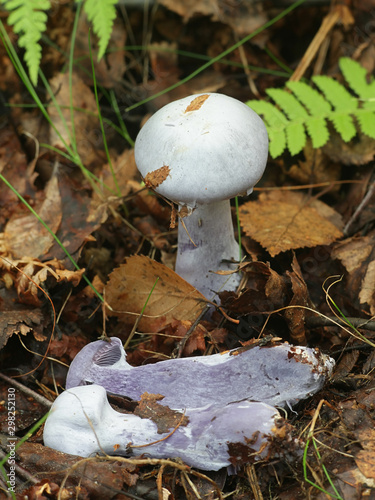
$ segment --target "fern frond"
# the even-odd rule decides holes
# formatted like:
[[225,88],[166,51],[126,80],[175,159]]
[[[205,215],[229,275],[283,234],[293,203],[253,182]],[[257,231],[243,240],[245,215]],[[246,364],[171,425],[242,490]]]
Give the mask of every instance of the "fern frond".
[[356,62],[348,58],[341,58],[339,64],[344,76],[350,88],[356,93],[358,97],[354,96],[342,85],[338,81],[326,76],[316,76],[311,79],[319,90],[305,83],[290,81],[286,83],[286,89],[267,89],[267,93],[273,100],[275,104],[265,101],[248,101],[247,104],[259,114],[263,116],[269,135],[271,157],[276,158],[287,148],[292,155],[299,153],[306,144],[307,137],[306,132],[311,139],[314,149],[324,146],[329,139],[329,133],[328,122],[331,122],[344,141],[348,143],[357,133],[356,123],[362,132],[375,140],[375,82],[372,78],[368,83],[366,76],[366,70]]
[[339,65],[341,70],[349,86],[363,101],[363,107],[367,109],[371,109],[375,110],[375,81],[372,77],[369,83],[367,80],[367,70],[357,62],[349,58],[340,58]]
[[375,113],[371,110],[363,109],[356,111],[355,116],[359,123],[361,129],[363,133],[374,139],[375,139]]
[[279,89],[268,89],[267,92],[270,96],[287,116],[288,120],[285,126],[285,130],[287,142],[287,146],[291,154],[297,154],[306,142],[306,136],[303,123],[308,116],[306,111],[296,98],[286,91]]
[[266,121],[269,125],[268,133],[269,135],[269,147],[270,153],[273,158],[280,156],[283,152],[286,146],[286,140],[285,127],[288,121],[283,113],[273,105],[266,101],[256,100],[251,102],[251,108],[257,113],[264,116]]
[[312,140],[312,144],[314,148],[322,147],[329,140],[329,133],[325,117],[330,114],[332,109],[328,101],[314,89],[305,83],[297,81],[295,82],[288,82],[287,86],[295,95],[308,111],[310,115],[305,121],[305,125]]
[[83,8],[92,24],[94,33],[98,36],[99,44],[98,59],[100,60],[103,56],[108,45],[113,25],[114,20],[116,16],[116,5],[119,0],[85,0]]
[[312,78],[314,83],[321,91],[334,108],[335,112],[330,118],[336,131],[341,135],[342,139],[346,142],[350,141],[357,133],[353,118],[349,113],[354,113],[358,108],[358,101],[338,82],[332,78],[320,75]]
[[306,119],[308,115],[306,111],[297,99],[291,94],[285,90],[277,89],[268,89],[266,92],[275,102],[288,117],[291,121],[298,120],[302,120]]
[[36,85],[37,81],[42,49],[39,43],[41,36],[46,29],[47,15],[45,11],[49,10],[51,6],[50,0],[0,0],[0,1],[10,13],[8,19],[8,24],[13,27],[14,32],[19,36],[18,45],[25,49],[25,59],[28,69],[31,82]]

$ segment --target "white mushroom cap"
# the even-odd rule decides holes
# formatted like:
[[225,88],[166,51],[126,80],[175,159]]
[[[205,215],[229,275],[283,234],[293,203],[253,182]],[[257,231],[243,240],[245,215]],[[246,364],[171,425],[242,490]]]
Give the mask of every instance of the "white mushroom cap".
[[137,166],[142,175],[157,192],[181,205],[186,205],[192,208],[197,204],[205,204],[231,198],[242,193],[250,194],[254,186],[263,174],[266,165],[268,152],[268,135],[262,119],[247,105],[233,98],[221,94],[207,93],[191,96],[169,103],[158,111],[148,120],[139,133],[135,145],[135,158]]

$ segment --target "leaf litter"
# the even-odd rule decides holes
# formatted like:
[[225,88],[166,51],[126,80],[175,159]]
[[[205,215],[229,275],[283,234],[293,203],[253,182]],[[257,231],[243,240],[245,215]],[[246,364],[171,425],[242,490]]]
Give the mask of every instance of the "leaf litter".
[[245,233],[260,243],[269,253],[273,257],[281,252],[293,249],[323,245],[328,245],[342,236],[340,215],[327,205],[318,200],[310,199],[303,194],[294,192],[282,192],[273,191],[261,193],[257,201],[249,201],[240,207],[240,221]]
[[[43,447],[40,430],[17,449],[17,493],[34,499],[76,496],[83,498],[116,498],[118,490],[139,498],[218,498],[230,495],[235,500],[270,496],[282,499],[371,497],[375,489],[374,426],[374,400],[375,286],[373,166],[374,142],[361,134],[345,144],[333,130],[323,149],[314,150],[309,142],[297,158],[287,155],[269,162],[266,173],[251,199],[240,201],[239,215],[246,260],[239,265],[244,279],[240,293],[221,292],[223,311],[215,311],[211,319],[200,318],[206,300],[173,272],[177,232],[170,228],[171,207],[143,186],[135,168],[132,148],[124,137],[119,140],[111,127],[105,127],[112,164],[105,157],[90,74],[92,65],[87,56],[87,29],[79,28],[75,56],[81,63],[73,73],[74,122],[78,152],[100,188],[94,192],[78,167],[40,144],[47,142],[64,150],[64,144],[36,109],[9,107],[0,119],[0,173],[21,194],[57,236],[82,268],[78,272],[55,240],[6,185],[0,181],[0,367],[5,376],[22,376],[17,394],[17,431],[19,436],[47,411],[48,405],[36,405],[37,394],[51,401],[64,389],[67,366],[85,344],[107,334],[130,342],[128,359],[134,366],[179,356],[207,355],[272,338],[317,347],[337,360],[336,372],[323,390],[288,415],[303,441],[307,439],[306,429],[313,428],[312,435],[304,460],[289,461],[286,456],[248,466],[229,477],[225,472],[202,476],[176,461],[163,461],[95,458],[84,461]],[[112,122],[118,119],[106,98],[115,95],[126,127],[133,141],[144,119],[167,102],[193,93],[222,92],[244,101],[265,95],[265,89],[284,86],[286,75],[281,76],[279,63],[296,68],[326,14],[323,7],[305,5],[193,79],[128,114],[123,109],[176,83],[203,63],[193,53],[213,58],[274,16],[277,2],[270,11],[265,4],[231,5],[215,0],[204,2],[164,2],[146,17],[143,11],[129,7],[117,18],[107,57],[94,65],[101,90],[99,98],[103,115]],[[349,55],[372,73],[375,66],[375,54],[362,9],[351,5],[352,25],[336,25],[326,36],[328,58],[322,47],[312,46],[318,56],[304,76],[315,74],[336,75],[338,58]],[[67,74],[61,71],[66,56],[52,47],[46,48],[41,62],[71,134],[70,96]],[[1,102],[31,104],[4,50],[0,46]],[[56,4],[47,34],[64,49],[68,48],[74,17],[69,4]],[[49,114],[61,134],[71,144],[70,137],[62,120],[49,101]],[[4,414],[9,381],[0,378],[0,413]],[[117,400],[113,404],[134,412],[133,402]],[[57,313],[57,327],[53,330],[54,319],[46,294],[52,299]],[[88,276],[105,302],[82,280]],[[293,48],[286,42],[292,38],[300,40],[305,40]],[[146,399],[142,403],[151,412],[156,404]],[[144,50],[142,34],[152,35]],[[32,373],[46,352],[49,358]],[[365,8],[374,9],[373,0],[367,0]],[[24,396],[26,388],[36,394]],[[134,48],[122,49],[130,41]]]

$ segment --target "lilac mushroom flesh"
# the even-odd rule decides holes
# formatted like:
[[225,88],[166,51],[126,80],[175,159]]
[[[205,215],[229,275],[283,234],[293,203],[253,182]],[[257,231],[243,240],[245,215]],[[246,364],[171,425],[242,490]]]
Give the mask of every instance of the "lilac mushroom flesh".
[[80,385],[95,384],[103,386],[108,392],[128,397],[138,401],[145,392],[163,395],[162,404],[174,409],[195,408],[211,405],[222,407],[234,401],[258,401],[277,406],[290,406],[320,390],[326,380],[331,374],[334,364],[333,359],[323,354],[319,350],[306,347],[295,347],[288,344],[236,349],[219,354],[167,360],[152,364],[133,367],[126,362],[126,354],[119,339],[114,337],[108,342],[99,340],[85,346],[73,360],[68,373],[66,385],[67,389]]
[[112,455],[136,456],[146,454],[154,458],[171,458],[178,457],[191,466],[206,470],[215,470],[232,465],[236,466],[266,457],[272,439],[282,427],[283,439],[291,438],[289,426],[285,424],[276,409],[263,403],[235,402],[222,407],[206,407],[199,409],[187,409],[186,414],[188,422],[166,432],[160,433],[155,422],[147,418],[142,418],[136,415],[117,412],[109,405],[105,389],[97,385],[71,388],[60,395],[54,403],[44,429],[44,441],[45,445],[62,452],[85,457],[102,452]]
[[[283,420],[274,406],[289,406],[317,392],[332,372],[334,361],[316,349],[281,344],[261,347],[242,348],[211,356],[174,359],[137,367],[128,364],[120,339],[113,337],[108,342],[100,340],[89,344],[80,351],[71,364],[67,379],[67,390],[56,399],[45,425],[44,440],[46,445],[63,452],[86,457],[94,453],[102,452],[129,456],[146,453],[153,458],[179,457],[191,466],[207,470],[236,466],[262,459],[273,453],[272,443],[280,436],[287,444],[287,451],[298,454],[299,444],[292,436],[292,430]],[[158,404],[180,412],[185,411],[189,421],[165,431],[158,431],[158,420],[117,412],[109,405],[106,395],[107,391],[139,401],[146,393],[158,394],[161,398]]]
[[[268,153],[268,135],[263,121],[255,112],[242,102],[221,94],[208,93],[188,97],[169,103],[154,114],[146,123],[138,134],[135,145],[135,158],[138,169],[146,180],[153,179],[152,185],[158,193],[179,205],[180,211],[190,214],[179,223],[176,272],[210,300],[221,289],[234,290],[239,286],[240,278],[238,274],[225,275],[215,274],[215,271],[226,271],[235,270],[233,263],[239,260],[239,248],[234,235],[229,199],[241,194],[250,194],[263,173],[266,165]],[[162,178],[157,176],[163,171]]]

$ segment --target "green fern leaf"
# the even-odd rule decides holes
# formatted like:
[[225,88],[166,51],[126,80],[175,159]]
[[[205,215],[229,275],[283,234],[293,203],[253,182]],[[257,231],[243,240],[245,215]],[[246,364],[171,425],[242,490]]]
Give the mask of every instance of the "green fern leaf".
[[287,86],[295,95],[298,99],[308,110],[311,116],[306,118],[305,125],[312,140],[313,147],[318,148],[325,145],[329,138],[329,134],[325,117],[331,113],[332,109],[328,101],[314,89],[305,83],[292,81],[287,82]]
[[375,113],[371,110],[363,109],[359,110],[354,114],[357,119],[361,129],[363,133],[374,139],[375,139]]
[[14,32],[19,35],[18,45],[25,49],[25,59],[29,72],[31,82],[35,85],[37,84],[38,73],[41,57],[41,47],[39,43],[42,34],[46,29],[47,15],[44,11],[50,10],[51,5],[49,0],[0,0],[10,13],[8,17],[8,24],[13,27]]
[[367,80],[367,70],[357,62],[349,58],[341,58],[339,62],[340,68],[347,82],[353,91],[364,101],[363,106],[369,109],[375,109],[375,82],[372,77],[369,83]]
[[313,147],[317,149],[324,146],[328,142],[329,138],[329,133],[326,121],[323,117],[313,117],[306,120],[305,125],[307,129],[308,133],[311,138]]
[[104,55],[109,42],[114,20],[116,16],[116,5],[119,0],[86,0],[84,4],[84,9],[89,19],[92,23],[94,33],[98,36],[99,44],[98,59],[100,60]]
[[335,80],[326,76],[321,75],[312,77],[313,83],[318,87],[335,109],[335,111],[329,118],[332,122],[337,132],[341,135],[342,139],[346,142],[350,141],[357,133],[353,118],[348,113],[354,113],[358,107],[358,101],[347,91],[345,87]]
[[306,143],[306,136],[305,129],[302,123],[296,122],[290,122],[286,128],[287,142],[288,148],[291,154],[295,155],[301,152]]
[[288,122],[288,120],[282,112],[269,102],[257,100],[252,100],[247,103],[256,113],[263,116],[268,129],[269,139],[269,150],[272,158],[276,158],[282,154],[286,146],[286,139],[285,128]]
[[357,130],[355,126],[354,121],[352,117],[346,113],[342,112],[343,113],[336,113],[332,114],[329,118],[332,122],[335,129],[340,135],[344,142],[349,142],[352,138],[356,136]]
[[290,120],[304,120],[308,115],[305,109],[300,103],[293,95],[286,91],[281,89],[268,89],[266,92],[275,102],[282,110],[286,114]]
[[358,101],[347,91],[345,87],[336,80],[332,78],[326,76],[320,75],[312,77],[312,80],[325,96],[328,101],[332,104],[336,111],[350,112],[355,111],[358,107]]
[[306,131],[310,137],[314,148],[323,147],[329,139],[329,130],[326,122],[330,121],[343,140],[349,142],[357,133],[356,123],[363,133],[375,140],[375,83],[374,79],[367,80],[367,72],[358,63],[347,58],[341,58],[340,67],[349,86],[360,98],[355,97],[342,85],[332,78],[324,76],[316,76],[311,79],[319,91],[304,82],[287,82],[286,89],[268,89],[267,93],[276,104],[263,101],[249,101],[247,104],[264,117],[270,140],[270,153],[273,158],[281,155],[286,146],[292,155],[299,153],[305,145],[307,140]]
[[295,95],[299,100],[308,110],[311,115],[322,116],[329,114],[331,111],[331,107],[329,103],[325,98],[314,89],[307,84],[299,81],[288,81],[286,85]]

